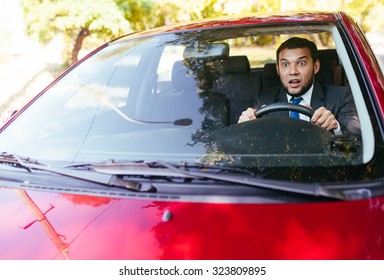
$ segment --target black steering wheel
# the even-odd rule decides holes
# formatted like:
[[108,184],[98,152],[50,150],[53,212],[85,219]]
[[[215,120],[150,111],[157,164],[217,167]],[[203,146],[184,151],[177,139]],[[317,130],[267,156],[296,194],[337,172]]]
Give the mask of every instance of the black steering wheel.
[[305,115],[309,117],[310,118],[314,115],[314,110],[305,106],[284,102],[278,102],[268,105],[267,105],[257,110],[255,113],[256,118],[259,118],[268,113],[276,111],[294,111]]

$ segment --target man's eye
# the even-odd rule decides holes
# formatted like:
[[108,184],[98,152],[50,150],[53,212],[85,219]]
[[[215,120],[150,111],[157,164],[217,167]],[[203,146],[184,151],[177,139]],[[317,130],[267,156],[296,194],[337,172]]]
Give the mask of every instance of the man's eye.
[[304,61],[300,61],[299,64],[301,66],[305,66],[306,64],[306,62]]

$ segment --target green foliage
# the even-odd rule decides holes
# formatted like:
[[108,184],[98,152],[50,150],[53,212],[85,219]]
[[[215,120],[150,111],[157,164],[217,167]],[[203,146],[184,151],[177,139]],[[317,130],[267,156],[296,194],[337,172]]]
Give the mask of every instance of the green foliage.
[[139,30],[143,30],[149,28],[153,26],[153,21],[152,17],[153,9],[155,5],[155,0],[143,0],[139,1],[135,0],[115,0],[115,2],[122,12],[124,16],[129,22],[132,29],[136,31]]
[[98,1],[86,0],[81,1],[73,0],[68,0],[64,1],[56,0],[21,0],[21,4],[24,12],[24,19],[26,23],[26,33],[44,45],[59,35],[63,36],[65,44],[65,48],[64,58],[67,63],[75,62],[77,59],[77,55],[82,45],[84,38],[90,36],[106,41],[129,31],[128,21],[124,17],[121,11],[113,1],[105,0],[96,0]]
[[288,0],[181,0],[58,0],[20,0],[23,8],[27,34],[44,44],[61,35],[64,39],[65,45],[65,62],[73,62],[77,60],[77,55],[81,48],[91,49],[110,39],[129,32],[143,30],[159,26],[199,19],[249,12],[270,12],[294,10],[343,10],[352,15],[361,25],[364,31],[383,31],[384,27],[384,4],[382,0],[335,0],[331,1],[299,0],[294,1]]
[[348,13],[358,21],[362,28],[366,32],[375,31],[379,31],[384,32],[384,20],[383,16],[384,10],[384,2],[381,0],[367,0],[363,1],[357,0],[346,0],[342,8],[348,12]]
[[293,1],[287,0],[281,0],[281,3],[285,3],[286,10],[303,10],[326,11],[344,11],[351,15],[360,25],[365,32],[378,31],[383,33],[384,27],[384,19],[382,16],[384,12],[384,4],[383,0],[330,0],[326,1],[310,0],[297,0]]

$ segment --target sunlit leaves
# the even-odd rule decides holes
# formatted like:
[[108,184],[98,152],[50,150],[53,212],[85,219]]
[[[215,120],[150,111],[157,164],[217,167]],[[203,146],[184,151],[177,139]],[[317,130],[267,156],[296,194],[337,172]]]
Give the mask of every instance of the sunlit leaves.
[[[61,35],[64,39],[67,59],[76,56],[72,53],[78,51],[77,47],[92,49],[98,45],[110,39],[131,31],[137,31],[170,24],[198,19],[252,12],[277,12],[295,10],[318,10],[327,11],[342,10],[347,12],[359,22],[365,32],[374,31],[382,32],[384,25],[384,19],[381,15],[384,11],[384,4],[382,0],[342,0],[326,1],[304,0],[196,0],[84,0],[20,0],[24,13],[27,34],[44,44]],[[81,30],[89,30],[89,35],[82,39],[79,35]]]
[[60,1],[50,0],[21,0],[21,4],[24,12],[24,19],[26,23],[26,32],[38,41],[45,44],[56,38],[60,35],[64,36],[65,50],[68,51],[64,54],[67,61],[72,57],[76,57],[73,52],[78,53],[78,48],[82,46],[82,42],[81,31],[87,30],[87,36],[102,39],[104,42],[118,36],[131,31],[129,24],[122,12],[115,2],[108,0],[96,0],[98,1],[86,0],[81,1],[73,0]]

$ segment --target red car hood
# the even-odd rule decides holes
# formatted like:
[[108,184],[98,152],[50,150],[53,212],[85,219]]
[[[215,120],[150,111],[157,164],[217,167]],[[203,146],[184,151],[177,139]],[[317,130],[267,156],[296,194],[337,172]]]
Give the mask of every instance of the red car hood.
[[29,191],[5,188],[0,188],[0,217],[2,224],[0,231],[0,259],[193,259],[384,259],[384,198],[346,202],[311,203],[299,204],[250,204],[153,201],[142,199],[121,199]]

